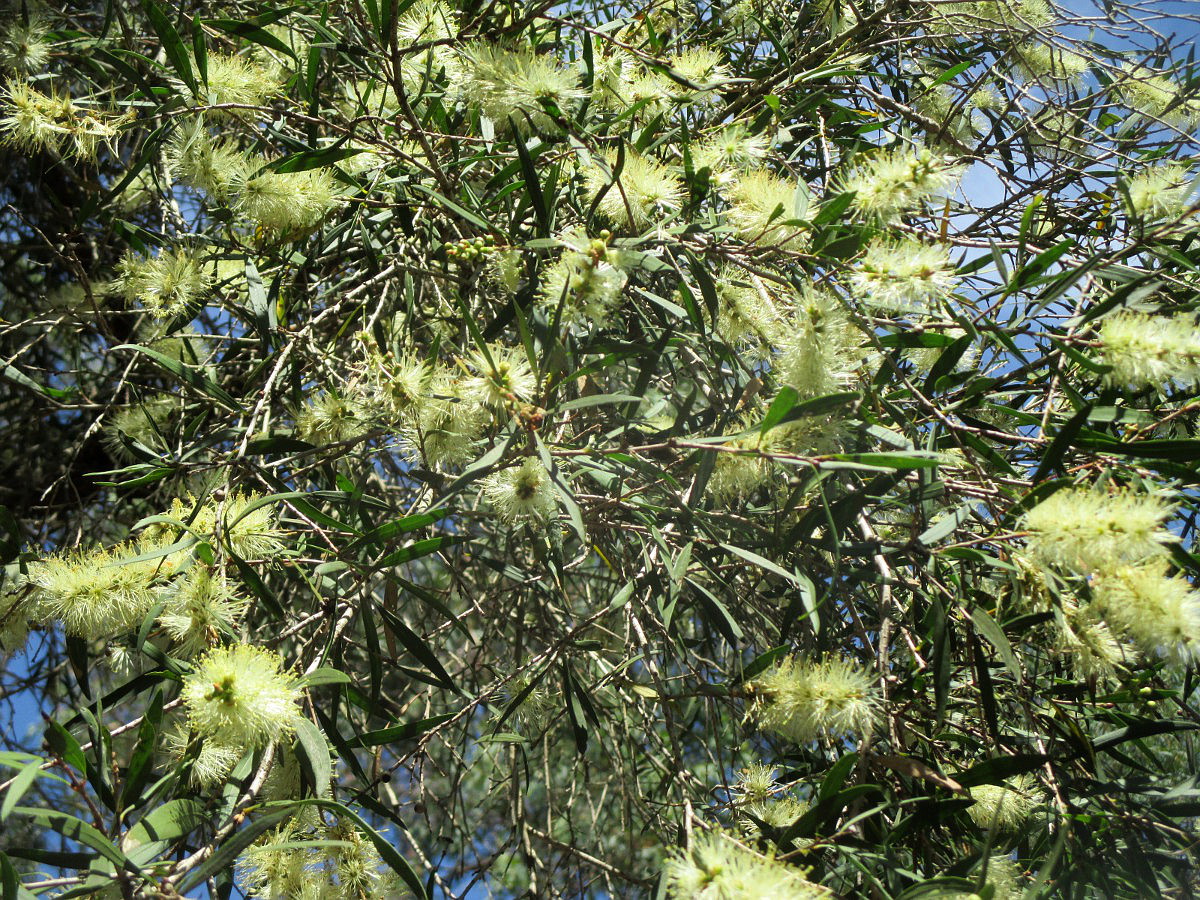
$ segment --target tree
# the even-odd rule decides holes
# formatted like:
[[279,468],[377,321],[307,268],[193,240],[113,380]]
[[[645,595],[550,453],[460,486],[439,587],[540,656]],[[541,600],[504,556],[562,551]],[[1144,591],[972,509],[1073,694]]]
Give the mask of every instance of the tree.
[[0,808],[3,897],[653,896],[677,897],[1192,896],[1200,607],[1194,534],[1199,498],[1196,151],[1200,73],[1174,51],[1195,21],[1113,1],[1094,11],[1037,0],[750,0],[692,5],[358,0],[261,3],[9,3],[3,16],[3,355],[0,640],[8,718]]

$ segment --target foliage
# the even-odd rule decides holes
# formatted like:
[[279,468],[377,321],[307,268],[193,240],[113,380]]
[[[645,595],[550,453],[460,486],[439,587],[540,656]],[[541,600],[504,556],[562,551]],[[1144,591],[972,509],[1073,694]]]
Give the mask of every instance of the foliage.
[[1196,153],[1200,74],[1173,46],[1196,22],[1113,1],[1087,13],[1043,0],[749,0],[640,6],[429,0],[304,1],[7,4],[0,19],[3,353],[0,634],[8,728],[1,756],[2,896],[216,897],[571,896],[1192,896],[1200,613],[1195,532],[1199,496]]

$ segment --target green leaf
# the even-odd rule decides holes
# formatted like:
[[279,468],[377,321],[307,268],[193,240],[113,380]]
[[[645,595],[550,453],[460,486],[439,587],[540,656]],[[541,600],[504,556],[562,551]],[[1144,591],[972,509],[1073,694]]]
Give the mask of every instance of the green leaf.
[[1066,240],[1042,252],[1029,263],[1016,272],[1006,288],[1006,293],[1014,293],[1029,285],[1065,254],[1075,247],[1074,240]]
[[871,469],[920,469],[935,468],[943,463],[940,454],[917,451],[905,454],[882,452],[875,452],[840,454],[833,454],[832,459],[853,464]]
[[381,605],[375,608],[383,618],[387,627],[400,643],[430,671],[443,686],[457,693],[461,693],[440,661],[424,640],[411,629],[394,612]]
[[63,725],[53,720],[49,720],[44,735],[44,739],[49,749],[65,762],[81,774],[85,774],[87,770],[86,758],[78,741],[66,729]]
[[0,852],[0,900],[33,900],[37,896],[23,887],[20,882],[18,872],[8,856],[4,852]]
[[192,20],[192,37],[193,53],[200,82],[206,86],[208,81],[208,60],[206,44],[203,30],[199,17],[195,15]]
[[857,763],[859,758],[857,753],[851,752],[842,755],[833,765],[823,780],[818,793],[818,800],[824,800],[835,795],[842,787]]
[[54,399],[63,399],[69,397],[74,391],[53,388],[41,385],[34,381],[11,364],[6,364],[2,371],[5,378],[17,384]]
[[[519,138],[512,143],[516,149],[526,191],[534,211],[540,237],[549,238],[552,226],[551,208],[547,203],[540,182],[535,163],[535,159],[522,139]],[[519,134],[519,125],[514,125],[514,130]]]
[[759,655],[745,667],[740,681],[747,682],[751,680],[757,675],[771,668],[788,653],[789,649],[787,645],[781,645]]
[[180,36],[172,23],[160,6],[153,0],[142,0],[142,4],[151,25],[161,42],[164,52],[178,77],[191,91],[194,97],[200,97],[200,92],[192,68],[190,56]]
[[0,805],[0,822],[5,821],[27,791],[38,777],[47,774],[42,771],[43,761],[39,758],[25,764],[11,780]]
[[340,161],[364,153],[363,149],[337,145],[327,148],[308,150],[288,155],[272,163],[268,168],[274,171],[282,173],[289,173],[333,166]]
[[779,565],[752,551],[730,544],[721,543],[719,546],[723,549],[753,564],[785,579],[798,586],[802,583],[799,577],[794,573],[784,569]]
[[353,682],[350,676],[334,668],[328,667],[320,667],[303,676],[298,684],[303,687],[311,687],[328,684],[343,684]]
[[204,24],[231,36],[244,39],[276,51],[298,62],[295,52],[285,43],[262,26],[272,24],[287,15],[288,10],[271,11],[249,21],[235,19],[217,18],[205,19]]
[[375,570],[394,567],[437,552],[444,548],[467,542],[469,538],[465,535],[444,535],[419,541],[385,556],[373,563],[371,567]]
[[260,274],[252,257],[247,255],[245,263],[245,273],[247,289],[248,308],[254,318],[254,323],[265,342],[278,325],[276,304],[271,302],[263,285]]
[[322,731],[308,719],[302,718],[297,723],[296,737],[299,750],[298,756],[311,783],[315,797],[326,798],[331,795],[333,774],[330,753],[329,743]]
[[209,816],[203,803],[191,798],[175,798],[152,810],[128,831],[122,843],[123,850],[144,865],[163,852],[174,842],[188,835],[209,821]]
[[411,183],[409,187],[422,193],[434,200],[437,204],[444,207],[474,225],[490,233],[498,232],[489,222],[480,215],[469,210],[435,190],[420,183]]
[[855,197],[854,192],[843,192],[822,203],[813,221],[813,227],[823,226],[840,220],[852,204]]
[[783,422],[785,418],[794,408],[798,399],[798,394],[796,390],[788,386],[784,386],[773,400],[760,427],[760,433],[764,435],[777,425]]
[[642,397],[629,394],[601,394],[584,396],[554,406],[555,411],[563,412],[604,405],[630,403],[641,403]]
[[421,736],[453,718],[454,714],[442,714],[419,720],[364,733],[350,740],[350,744],[357,747],[366,748],[409,740]]
[[429,526],[447,517],[450,512],[442,507],[422,513],[406,516],[375,528],[364,533],[347,547],[346,553],[350,554],[367,544],[381,544],[401,535]]
[[149,348],[135,344],[121,344],[111,349],[115,351],[125,349],[132,350],[152,359],[165,369],[178,377],[181,381],[213,399],[232,411],[241,412],[241,408],[237,401],[208,376],[185,365],[181,362]]
[[969,519],[975,504],[971,503],[964,503],[953,511],[938,518],[923,532],[917,537],[917,541],[926,546],[932,546],[951,534],[961,525]]
[[[138,730],[138,740],[130,756],[125,779],[122,788],[122,806],[129,807],[141,800],[141,793],[153,773],[153,767],[159,735],[159,725],[161,721],[163,704],[163,692],[161,688],[156,688]],[[143,637],[138,646],[146,642]]]
[[125,854],[115,847],[107,837],[93,826],[65,812],[31,807],[15,807],[13,812],[30,818],[39,824],[70,840],[89,847],[121,869],[132,868]]
[[936,87],[949,82],[963,72],[975,65],[977,61],[973,59],[968,59],[956,64],[949,69],[945,71],[934,80],[929,87]]
[[1019,662],[1008,639],[1001,628],[987,612],[981,608],[977,607],[970,610],[970,616],[978,633],[994,646],[1006,666],[1015,678],[1019,681],[1023,676]]
[[994,758],[952,775],[953,779],[964,788],[968,788],[979,785],[998,785],[1004,783],[1007,779],[1042,768],[1049,758],[1039,754],[1016,754]]

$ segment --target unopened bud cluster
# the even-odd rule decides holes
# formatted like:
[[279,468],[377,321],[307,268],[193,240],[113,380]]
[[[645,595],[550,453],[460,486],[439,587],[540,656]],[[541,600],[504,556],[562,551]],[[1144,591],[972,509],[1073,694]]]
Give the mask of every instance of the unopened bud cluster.
[[464,238],[454,242],[448,242],[442,246],[445,256],[450,260],[461,263],[474,262],[497,250],[494,236],[488,235],[483,237],[469,238]]

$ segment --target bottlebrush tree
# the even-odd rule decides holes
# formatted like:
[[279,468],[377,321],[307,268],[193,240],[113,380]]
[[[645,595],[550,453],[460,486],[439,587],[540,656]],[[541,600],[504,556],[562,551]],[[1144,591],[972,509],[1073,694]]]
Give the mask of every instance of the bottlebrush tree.
[[1200,498],[1197,145],[1200,69],[1177,48],[1195,37],[1196,21],[1145,5],[1014,0],[727,0],[700,4],[412,0],[23,3],[0,14],[2,458],[0,881],[3,897],[300,898],[655,896],[674,898],[1193,896],[1200,619],[1195,531]]

